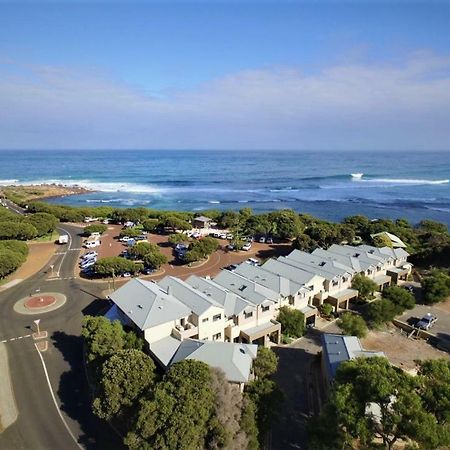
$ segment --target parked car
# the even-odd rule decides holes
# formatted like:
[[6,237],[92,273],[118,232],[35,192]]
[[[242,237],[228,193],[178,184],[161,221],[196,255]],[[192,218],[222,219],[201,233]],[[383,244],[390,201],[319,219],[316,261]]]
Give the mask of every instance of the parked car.
[[246,263],[256,266],[260,263],[259,262],[257,259],[253,258],[248,258],[250,259],[246,260]]
[[131,277],[131,273],[129,272],[124,272],[123,274],[122,272],[122,277],[127,278]]
[[436,316],[430,313],[428,313],[420,319],[418,323],[417,321],[416,327],[425,330],[429,330],[435,324],[437,320]]
[[84,258],[80,261],[80,265],[81,265],[87,262],[94,260],[96,261],[97,260],[97,256],[95,255],[91,255],[89,256]]
[[81,264],[80,267],[82,269],[84,269],[94,266],[94,265],[96,262],[96,260],[91,260],[87,261]]
[[227,240],[232,240],[233,238],[233,234],[227,234],[226,237]]
[[101,242],[101,241],[96,240],[94,241],[88,241],[84,243],[84,247],[87,248],[92,248],[100,246]]
[[228,250],[234,250],[235,248],[236,247],[232,244],[228,244],[227,247]]
[[266,241],[265,237],[263,236],[261,236],[259,240],[260,243],[265,243]]
[[81,259],[83,259],[93,256],[98,256],[98,253],[95,251],[90,251],[81,256]]
[[267,239],[266,237],[266,243],[269,244],[273,244],[273,239],[272,237],[268,237]]
[[247,244],[243,245],[242,249],[245,251],[249,251],[250,250],[252,246],[251,243],[245,243]]
[[227,238],[227,234],[225,233],[223,233],[219,235],[219,238],[222,239],[226,239]]
[[122,242],[126,242],[131,239],[130,238],[129,236],[128,236],[124,236],[120,238],[119,241]]
[[234,264],[233,264],[226,266],[224,269],[232,272],[236,270],[238,266]]
[[144,268],[142,271],[143,274],[148,275],[149,275],[155,272],[155,269],[149,268]]

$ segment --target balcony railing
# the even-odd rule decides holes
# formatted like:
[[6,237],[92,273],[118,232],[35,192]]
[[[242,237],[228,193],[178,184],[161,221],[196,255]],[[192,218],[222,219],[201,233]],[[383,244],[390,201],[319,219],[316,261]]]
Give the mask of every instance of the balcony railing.
[[187,324],[182,325],[178,325],[176,326],[172,329],[172,333],[174,337],[181,340],[193,337],[194,336],[198,335],[198,327],[193,324],[189,322],[185,323]]

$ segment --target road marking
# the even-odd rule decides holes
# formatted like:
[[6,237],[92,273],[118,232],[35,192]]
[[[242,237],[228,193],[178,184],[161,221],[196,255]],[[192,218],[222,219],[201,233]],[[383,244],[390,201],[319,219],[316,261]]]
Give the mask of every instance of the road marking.
[[27,334],[29,335],[25,335],[2,340],[3,341],[0,341],[2,343],[10,342],[22,339],[31,337],[31,334]]
[[54,404],[57,411],[62,421],[68,432],[77,446],[81,449],[84,450],[83,448],[78,442],[68,425],[62,414],[55,397],[50,381],[45,363],[41,353],[38,348],[36,343],[35,342],[35,347],[38,354],[40,358],[43,368],[48,385]]
[[78,251],[82,250],[82,247],[78,248],[71,248],[67,250],[69,251]]
[[76,277],[52,277],[48,278],[44,281],[54,281],[65,280],[69,280],[76,279]]
[[[60,227],[59,229],[66,233],[68,236],[69,237],[68,250],[70,250],[72,243],[72,239],[71,235],[68,231],[63,228]],[[57,271],[55,275],[59,276],[62,265],[64,261],[66,254],[67,256],[67,250],[63,255]]]

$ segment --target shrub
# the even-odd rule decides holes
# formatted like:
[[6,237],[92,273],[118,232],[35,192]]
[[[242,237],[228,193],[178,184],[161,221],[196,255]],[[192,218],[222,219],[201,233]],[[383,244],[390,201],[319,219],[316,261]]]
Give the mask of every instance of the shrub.
[[301,311],[287,307],[288,306],[284,306],[280,308],[277,320],[281,323],[281,327],[283,334],[296,338],[303,336],[305,329],[305,320],[304,315]]
[[372,298],[374,291],[377,290],[378,286],[374,281],[361,274],[357,274],[353,279],[352,284],[352,288],[358,290],[358,298],[362,299],[367,301],[368,299]]
[[5,249],[10,250],[21,255],[25,258],[28,256],[29,249],[26,243],[22,241],[12,240],[3,240],[5,241],[0,241],[0,251]]
[[321,314],[325,316],[330,316],[332,313],[334,309],[332,305],[328,303],[323,303],[319,308]]
[[102,224],[91,224],[93,225],[89,225],[84,228],[84,234],[85,236],[89,236],[93,233],[96,232],[102,234],[106,231],[108,227],[106,225]]
[[393,320],[396,315],[396,308],[394,304],[389,300],[385,299],[381,299],[371,303],[367,307],[365,313],[366,319],[370,326],[375,327]]
[[0,250],[0,279],[5,277],[17,269],[24,262],[25,258],[22,254],[13,251],[5,248]]
[[433,270],[430,274],[423,279],[422,286],[424,290],[424,298],[426,303],[431,304],[439,302],[445,300],[450,294],[450,276],[446,272],[438,270]]
[[415,299],[414,295],[409,292],[405,289],[398,286],[392,286],[383,290],[382,297],[392,302],[394,305],[397,314],[403,313],[406,309],[410,309],[414,308],[415,304]]
[[25,221],[35,227],[37,231],[37,236],[43,236],[53,232],[59,222],[58,218],[53,215],[48,213],[43,212],[41,213],[36,213],[26,217]]
[[355,336],[359,338],[365,337],[367,333],[367,325],[362,317],[352,313],[343,313],[337,324],[342,330],[346,335]]
[[107,257],[99,259],[95,264],[94,269],[95,273],[105,276],[117,276],[125,272],[136,273],[142,268],[142,264],[137,264],[124,258],[118,257]]
[[0,240],[9,240],[13,239],[22,240],[29,240],[35,238],[38,234],[37,229],[32,225],[28,223],[20,223],[12,221],[8,221],[4,222],[0,222]]
[[145,255],[143,259],[144,263],[146,266],[154,269],[158,269],[164,264],[168,261],[167,257],[158,250],[158,252],[151,252]]

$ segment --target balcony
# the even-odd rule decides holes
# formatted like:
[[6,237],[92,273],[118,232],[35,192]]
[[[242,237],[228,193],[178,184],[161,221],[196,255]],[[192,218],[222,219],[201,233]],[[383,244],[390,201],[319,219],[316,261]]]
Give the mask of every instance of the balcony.
[[176,325],[172,330],[172,335],[176,338],[180,340],[191,338],[198,335],[198,327],[193,324],[189,322],[187,322],[183,325]]

